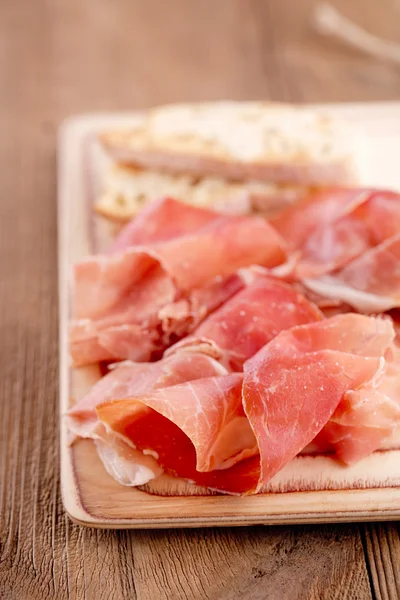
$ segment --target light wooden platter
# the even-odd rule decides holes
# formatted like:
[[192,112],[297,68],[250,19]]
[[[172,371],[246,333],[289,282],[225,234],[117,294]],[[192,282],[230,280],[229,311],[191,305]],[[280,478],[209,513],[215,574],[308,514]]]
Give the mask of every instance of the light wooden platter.
[[[121,486],[106,473],[90,440],[81,440],[69,447],[63,416],[70,405],[83,396],[100,376],[99,368],[93,367],[72,370],[69,365],[67,331],[70,316],[71,264],[85,255],[104,250],[115,232],[110,225],[93,213],[92,206],[99,182],[99,174],[106,161],[96,142],[95,133],[104,128],[136,122],[141,119],[140,113],[87,115],[69,119],[61,126],[59,139],[58,204],[60,325],[61,483],[64,506],[73,521],[87,526],[105,528],[159,528],[236,525],[390,520],[400,518],[400,438],[351,468],[342,466],[329,456],[298,456],[272,479],[263,493],[248,497],[240,497],[217,495],[165,476],[140,489]],[[359,125],[365,137],[365,144],[361,146],[359,165],[362,184],[400,189],[400,103],[380,104],[332,105],[315,108],[334,113]]]

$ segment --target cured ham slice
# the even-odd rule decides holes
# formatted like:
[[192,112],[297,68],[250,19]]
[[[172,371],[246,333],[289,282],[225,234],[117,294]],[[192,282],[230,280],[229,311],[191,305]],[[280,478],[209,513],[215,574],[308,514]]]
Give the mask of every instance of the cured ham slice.
[[189,295],[171,304],[165,305],[158,313],[163,334],[163,343],[164,347],[168,347],[177,340],[193,331],[204,318],[226,302],[242,289],[246,285],[246,281],[241,273],[236,273],[225,278],[217,277],[207,285],[191,291]]
[[324,297],[345,302],[349,304],[358,311],[366,313],[374,313],[383,312],[400,306],[400,234],[392,237],[366,252],[350,263],[335,276],[328,276],[313,280],[308,278],[303,282],[308,288]]
[[161,475],[163,471],[155,458],[150,454],[146,454],[134,448],[117,436],[107,432],[100,427],[94,442],[98,455],[102,462],[107,472],[117,481],[121,484],[127,486],[136,486],[143,485]]
[[321,311],[325,317],[329,318],[338,314],[342,314],[350,312],[354,312],[351,306],[339,299],[331,298],[326,296],[322,296],[308,288],[305,284],[305,282],[296,282],[292,286],[306,297],[311,302],[315,304]]
[[191,233],[162,242],[140,246],[133,246],[110,255],[97,255],[86,258],[75,266],[75,313],[77,318],[96,318],[105,314],[130,294],[151,268],[158,267],[181,292],[187,292],[205,284],[216,276],[226,276],[235,272],[238,268],[254,264],[272,267],[282,263],[286,257],[282,239],[266,221],[258,217],[232,216],[222,216],[216,213],[216,217],[213,221]]
[[163,350],[190,332],[210,313],[244,286],[244,280],[237,273],[221,279],[219,276],[201,288],[193,290],[179,300],[174,300],[175,291],[169,279],[162,279],[150,274],[135,288],[134,301],[126,300],[106,316],[97,320],[81,319],[74,322],[70,329],[70,352],[76,367],[95,362],[107,360],[125,359],[133,361],[147,361],[159,357]]
[[169,349],[169,354],[181,348],[201,348],[202,352],[209,353],[225,365],[229,370],[242,371],[243,363],[280,332],[294,326],[319,320],[324,317],[317,307],[292,287],[272,277],[263,275],[262,271],[253,273],[254,281],[235,295],[200,324],[193,334]]
[[312,234],[321,228],[331,225],[351,213],[358,207],[366,202],[370,195],[370,191],[366,189],[340,188],[334,188],[315,193],[307,197],[301,202],[296,203],[270,221],[292,248],[297,249],[303,248]]
[[110,249],[111,253],[119,252],[133,246],[146,245],[156,242],[161,242],[192,233],[203,226],[215,220],[218,214],[213,211],[194,207],[167,197],[151,203],[122,230]]
[[314,441],[315,446],[324,450],[333,450],[338,458],[346,464],[352,464],[367,456],[384,445],[385,441],[391,438],[396,432],[400,423],[400,350],[393,345],[386,353],[385,361],[375,379],[357,390],[347,391],[331,418]]
[[196,380],[128,398],[109,400],[96,406],[97,417],[106,427],[131,443],[138,449],[153,453],[161,467],[167,472],[218,490],[231,493],[252,493],[257,491],[290,460],[313,440],[332,415],[346,393],[374,380],[382,368],[383,356],[393,340],[393,330],[390,321],[352,314],[335,316],[331,319],[299,326],[280,333],[244,365],[244,374],[232,374]]
[[244,365],[244,406],[258,443],[261,463],[260,485],[264,484],[290,460],[309,444],[329,419],[345,395],[373,380],[382,368],[383,356],[392,342],[393,330],[389,320],[376,319],[354,314],[339,315],[323,321],[301,326],[282,332]]
[[158,388],[164,388],[186,381],[226,374],[226,370],[210,357],[198,353],[188,354],[177,354],[154,363],[135,363],[127,362],[119,364],[95,384],[88,394],[70,409],[66,417],[69,431],[76,436],[95,439],[97,449],[107,471],[124,485],[140,485],[160,474],[162,470],[151,454],[145,455],[131,444],[108,432],[99,422],[96,413],[96,405],[114,398],[123,398],[138,394],[147,393]]
[[[137,353],[137,336],[146,335],[146,326],[150,337],[154,335],[160,321],[158,312],[164,307],[191,295],[194,290],[208,285],[217,277],[222,279],[230,276],[241,267],[255,263],[273,267],[285,259],[284,245],[280,237],[266,221],[257,217],[224,216],[200,209],[200,226],[195,228],[195,216],[197,209],[191,208],[188,228],[184,234],[182,224],[174,229],[175,233],[179,230],[180,236],[145,245],[125,247],[128,239],[136,239],[136,230],[127,233],[121,243],[124,248],[107,255],[92,256],[78,263],[75,268],[75,314],[78,320],[73,324],[71,331],[71,353],[75,364],[80,365],[101,360],[101,349],[104,349],[104,359],[115,358],[132,358],[143,361],[141,350]],[[122,338],[123,355],[118,352],[118,339]],[[172,201],[164,201],[161,212],[166,211]],[[137,323],[141,323],[142,330],[138,331]],[[172,202],[175,213],[177,202]],[[125,351],[132,346],[132,352]],[[209,312],[203,310],[204,316]]]
[[362,189],[337,189],[319,193],[290,209],[274,220],[273,224],[293,249],[299,253],[298,261],[295,270],[296,278],[316,277],[344,267],[348,263],[371,248],[381,243],[397,233],[400,227],[400,195],[393,192]]
[[355,209],[364,204],[370,196],[370,190],[336,189],[316,193],[302,202],[290,208],[272,221],[273,225],[284,238],[291,248],[299,252],[299,262],[296,268],[297,277],[311,276],[331,271],[345,263],[368,247],[368,235],[363,224],[354,219],[352,215]]
[[70,430],[81,437],[92,437],[98,423],[95,411],[96,405],[110,399],[127,397],[137,394],[142,394],[161,387],[165,387],[200,378],[226,374],[225,368],[208,356],[198,353],[189,354],[178,353],[153,363],[135,363],[128,361],[118,363],[92,387],[89,393],[85,396],[68,411],[68,424]]
[[101,422],[124,438],[133,442],[136,447],[153,453],[166,472],[183,477],[210,488],[233,493],[243,493],[255,489],[259,476],[259,464],[257,442],[243,410],[242,399],[242,374],[231,374],[224,376],[196,380],[129,399],[109,401],[97,406],[96,411]]
[[400,228],[400,194],[395,192],[377,190],[372,192],[369,197],[368,201],[361,205],[354,214],[358,219],[364,221],[369,233],[371,246],[377,245],[397,234]]
[[[159,267],[155,267],[124,297],[111,309],[98,318],[81,318],[72,323],[70,330],[70,352],[75,365],[79,366],[102,360],[109,360],[121,357],[132,360],[145,360],[150,356],[158,337],[155,331],[151,327],[150,321],[156,311],[160,309],[166,304],[173,302],[176,294],[175,287],[169,278],[164,275]],[[90,284],[87,279],[83,286]],[[92,284],[96,286],[96,276]],[[103,291],[99,290],[99,296]]]

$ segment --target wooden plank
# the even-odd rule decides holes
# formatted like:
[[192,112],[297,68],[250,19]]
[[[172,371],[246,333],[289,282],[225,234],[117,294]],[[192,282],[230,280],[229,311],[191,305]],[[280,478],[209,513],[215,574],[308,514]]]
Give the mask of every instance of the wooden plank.
[[[137,547],[136,560],[136,583],[138,596],[144,600],[176,598],[222,600],[229,599],[262,600],[266,598],[288,600],[332,598],[340,591],[340,598],[365,600],[371,597],[360,541],[353,526],[343,526],[314,528],[309,526],[272,528],[258,527],[233,530],[203,530],[136,532]],[[152,580],[151,587],[146,584]]]
[[390,524],[384,525],[378,524],[372,526],[368,525],[362,526],[365,543],[365,547],[367,554],[370,567],[371,578],[376,596],[377,600],[397,600],[399,596],[400,586],[400,545],[399,524]]
[[[292,527],[272,529],[260,527],[235,530],[124,532],[89,530],[72,525],[62,510],[58,486],[57,395],[57,315],[55,197],[55,129],[61,119],[73,113],[106,109],[129,110],[167,101],[231,98],[281,98],[288,86],[287,99],[315,101],[347,99],[398,99],[400,88],[396,70],[329,45],[329,54],[322,51],[307,25],[309,1],[273,3],[277,45],[273,53],[261,19],[261,0],[251,2],[252,13],[244,0],[190,1],[91,0],[3,2],[0,23],[0,166],[0,246],[1,266],[0,289],[0,505],[0,595],[4,600],[46,598],[155,598],[162,588],[165,598],[185,598],[176,580],[179,574],[188,598],[202,597],[204,589],[210,598],[240,598],[240,586],[248,581],[256,598],[372,598],[358,526]],[[388,15],[385,26],[396,27],[396,3],[386,0],[379,2],[356,0],[346,6],[342,6],[374,24],[382,12]],[[339,61],[345,70],[347,60],[353,61],[350,73],[344,78],[338,67],[331,71],[330,63]],[[394,561],[400,554],[398,544],[391,545]],[[280,66],[276,67],[277,56],[284,56]],[[377,535],[388,530],[379,526]]]

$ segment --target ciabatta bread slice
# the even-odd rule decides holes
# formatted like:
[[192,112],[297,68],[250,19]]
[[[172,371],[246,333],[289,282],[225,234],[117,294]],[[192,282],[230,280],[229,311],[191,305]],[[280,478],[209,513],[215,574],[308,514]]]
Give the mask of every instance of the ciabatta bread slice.
[[220,178],[236,181],[254,181],[297,184],[309,186],[341,185],[355,183],[357,176],[353,158],[357,147],[357,139],[349,126],[317,111],[313,108],[266,102],[217,102],[206,104],[171,105],[150,110],[137,127],[104,132],[100,137],[105,147],[117,162],[151,170],[202,177]]
[[170,196],[192,205],[205,208],[209,208],[226,213],[241,213],[258,212],[270,215],[289,204],[306,195],[307,189],[294,186],[279,186],[256,181],[240,182],[233,182],[211,177],[199,178],[189,175],[175,175],[168,173],[113,165],[103,173],[103,179],[101,183],[102,191],[98,200],[95,205],[96,211],[111,220],[122,222],[128,221],[135,216],[149,203],[163,196]]

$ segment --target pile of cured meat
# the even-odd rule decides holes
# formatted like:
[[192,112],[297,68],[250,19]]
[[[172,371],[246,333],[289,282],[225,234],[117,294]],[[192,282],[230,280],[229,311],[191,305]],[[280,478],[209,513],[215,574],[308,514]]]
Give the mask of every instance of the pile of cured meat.
[[70,331],[70,351],[75,367],[105,361],[110,371],[68,412],[68,428],[77,437],[92,438],[107,471],[123,485],[142,485],[164,472],[225,493],[246,494],[258,492],[278,470],[310,444],[349,465],[370,454],[393,436],[400,421],[400,350],[396,344],[396,318],[400,303],[400,195],[391,192],[362,189],[336,189],[313,195],[269,222],[257,216],[227,216],[165,198],[153,204],[123,230],[107,254],[87,257],[75,266],[74,318]]

